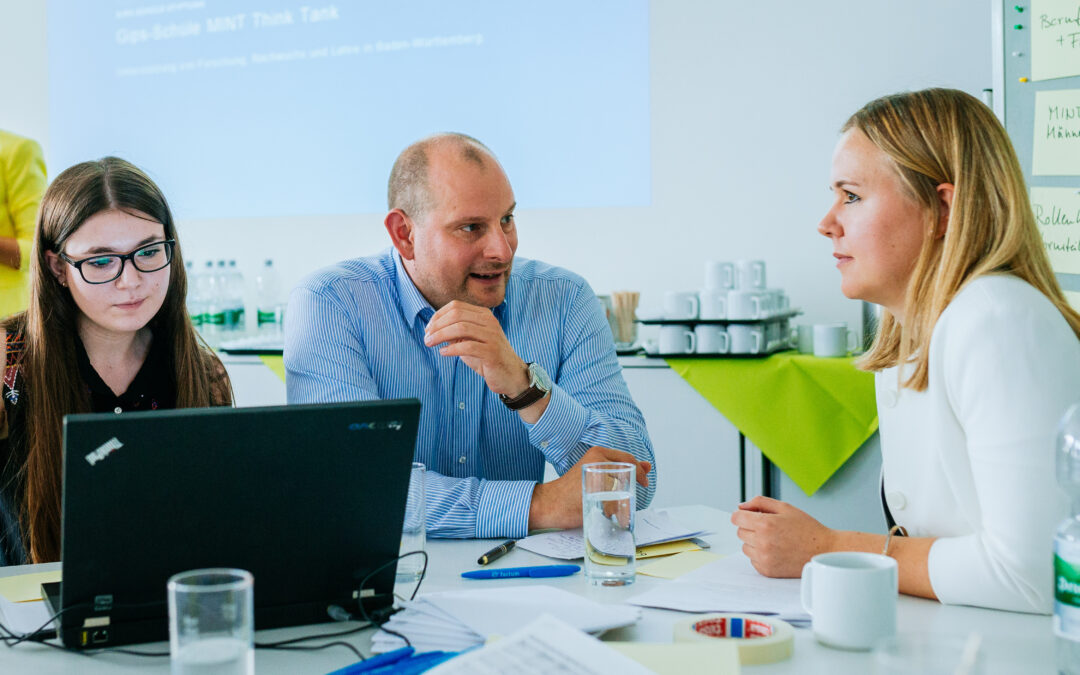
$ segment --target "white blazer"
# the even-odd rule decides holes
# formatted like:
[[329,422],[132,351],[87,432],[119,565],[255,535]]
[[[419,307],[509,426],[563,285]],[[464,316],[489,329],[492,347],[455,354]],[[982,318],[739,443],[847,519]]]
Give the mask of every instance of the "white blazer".
[[1048,614],[1052,607],[1052,540],[1057,525],[1067,515],[1068,501],[1056,485],[1054,456],[1057,425],[1065,410],[1080,399],[1080,342],[1056,307],[1038,290],[1013,276],[993,275],[973,280],[954,298],[935,324],[930,344],[928,388],[922,393],[899,387],[897,367],[878,372],[876,378],[886,501],[894,518],[912,537],[937,537],[929,553],[929,577],[934,591],[942,602]]

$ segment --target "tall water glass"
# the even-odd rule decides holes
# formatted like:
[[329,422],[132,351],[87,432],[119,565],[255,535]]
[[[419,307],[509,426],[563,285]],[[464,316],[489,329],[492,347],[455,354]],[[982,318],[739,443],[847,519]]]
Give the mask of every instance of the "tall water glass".
[[172,575],[167,584],[169,615],[171,669],[172,675],[254,675],[253,624],[253,575],[245,570],[221,568],[193,570]]
[[582,470],[583,498],[583,528],[585,544],[585,576],[593,585],[620,586],[632,584],[635,579],[635,559],[636,549],[633,535],[636,503],[636,466],[630,463],[609,462],[585,464]]
[[[399,553],[403,555],[412,552],[425,550],[426,540],[425,464],[413,461],[412,465]],[[396,578],[398,582],[413,582],[420,578],[424,565],[424,555],[412,555],[398,560]]]

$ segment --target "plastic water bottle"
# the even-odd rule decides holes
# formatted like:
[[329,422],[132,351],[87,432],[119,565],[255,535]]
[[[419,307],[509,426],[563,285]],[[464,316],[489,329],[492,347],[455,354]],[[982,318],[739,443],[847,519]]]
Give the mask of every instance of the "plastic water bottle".
[[1080,675],[1080,403],[1076,403],[1066,412],[1059,426],[1057,440],[1056,467],[1057,481],[1071,501],[1070,517],[1064,520],[1057,529],[1054,541],[1054,631],[1055,635],[1057,670],[1060,675]]
[[255,280],[256,290],[257,330],[260,335],[280,335],[283,327],[284,304],[281,297],[279,280],[271,259],[267,259]]
[[200,282],[201,274],[195,271],[193,262],[190,261],[185,263],[186,274],[187,278],[187,291],[186,304],[192,325],[198,330],[201,326],[203,321],[203,302],[201,293]]
[[224,261],[219,259],[216,269],[212,261],[207,261],[204,275],[206,295],[203,328],[204,337],[213,345],[219,339],[225,323],[224,270]]
[[230,260],[225,275],[225,315],[224,326],[225,330],[233,332],[242,332],[246,329],[244,295],[245,283],[242,274],[237,267],[235,260]]

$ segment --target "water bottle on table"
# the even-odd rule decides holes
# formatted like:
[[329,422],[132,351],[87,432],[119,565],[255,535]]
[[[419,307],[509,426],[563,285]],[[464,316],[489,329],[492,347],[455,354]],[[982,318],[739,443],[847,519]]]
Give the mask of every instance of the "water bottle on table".
[[1070,516],[1059,525],[1054,540],[1054,593],[1055,597],[1053,621],[1056,647],[1057,671],[1063,675],[1080,675],[1080,403],[1076,403],[1066,412],[1060,424],[1057,439],[1057,482],[1069,497],[1071,505]]

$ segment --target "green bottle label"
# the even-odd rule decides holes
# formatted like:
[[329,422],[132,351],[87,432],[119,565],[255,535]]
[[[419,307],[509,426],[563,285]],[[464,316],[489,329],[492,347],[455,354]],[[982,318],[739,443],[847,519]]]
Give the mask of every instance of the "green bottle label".
[[1055,554],[1054,559],[1055,597],[1057,602],[1074,607],[1080,608],[1080,564],[1070,562]]
[[259,326],[269,323],[276,323],[278,319],[278,312],[274,311],[257,310],[257,322]]

